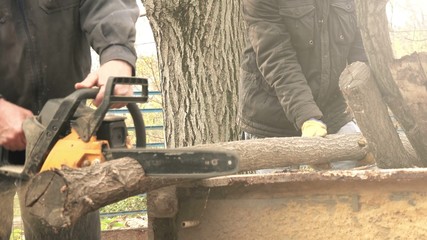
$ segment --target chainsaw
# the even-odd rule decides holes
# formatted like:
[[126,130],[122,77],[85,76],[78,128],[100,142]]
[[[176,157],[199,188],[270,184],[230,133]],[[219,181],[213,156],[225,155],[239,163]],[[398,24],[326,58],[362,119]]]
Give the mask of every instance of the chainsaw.
[[[17,163],[9,160],[5,154],[0,162],[0,174],[16,178],[27,179],[40,172],[56,168],[60,168],[64,165],[73,168],[80,168],[102,163],[106,161],[115,160],[125,157],[133,158],[141,164],[147,176],[194,178],[206,178],[237,173],[238,159],[236,155],[228,151],[208,150],[146,149],[146,131],[143,117],[137,103],[146,103],[148,99],[148,79],[132,77],[110,77],[107,82],[103,101],[97,109],[87,106],[86,101],[95,98],[98,93],[98,89],[79,89],[64,98],[49,100],[42,109],[39,115],[24,121],[23,127],[27,142],[24,163]],[[136,139],[136,147],[130,146],[128,139],[129,134],[125,121],[125,117],[108,115],[108,111],[111,105],[118,103],[125,103],[133,120]],[[142,90],[140,96],[114,96],[114,87],[118,84],[134,85]]]

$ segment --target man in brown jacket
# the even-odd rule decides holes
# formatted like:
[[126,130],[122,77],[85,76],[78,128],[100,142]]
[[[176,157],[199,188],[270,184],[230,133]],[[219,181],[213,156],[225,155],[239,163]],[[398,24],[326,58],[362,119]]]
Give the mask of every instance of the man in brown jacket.
[[324,136],[328,133],[337,133],[342,129],[358,130],[351,114],[346,111],[347,106],[338,85],[339,77],[347,64],[357,61],[367,61],[356,19],[355,4],[353,0],[243,0],[243,14],[247,27],[247,46],[244,51],[241,66],[238,121],[246,135],[261,137],[279,137],[300,136],[307,137]]
[[[134,47],[135,33],[135,23],[139,15],[139,9],[135,0],[116,0],[112,1],[92,0],[1,0],[0,6],[0,159],[18,163],[24,161],[26,142],[21,123],[27,118],[39,113],[46,101],[52,98],[63,98],[78,88],[100,87],[100,92],[94,102],[96,106],[101,102],[103,95],[103,87],[109,76],[131,76],[134,71],[136,56]],[[24,223],[26,239],[83,239],[87,240],[100,238],[99,214],[95,213],[89,214],[74,226],[57,231],[43,226],[41,222],[33,218],[22,208],[22,216]],[[13,181],[0,176],[0,239],[4,240],[9,239],[12,221],[12,203],[15,192]],[[100,69],[90,74],[91,62],[90,46],[100,55]],[[115,95],[131,95],[133,90],[128,86],[116,86]]]

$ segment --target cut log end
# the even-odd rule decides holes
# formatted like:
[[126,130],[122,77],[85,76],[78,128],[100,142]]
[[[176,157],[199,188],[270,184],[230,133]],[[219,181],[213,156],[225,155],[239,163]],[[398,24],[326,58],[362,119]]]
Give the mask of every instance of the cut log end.
[[[35,177],[25,186],[27,189],[27,193],[25,199],[25,203],[26,207],[31,208],[31,213],[36,216],[46,221],[49,226],[56,227],[66,227],[70,226],[71,222],[68,216],[64,212],[65,209],[64,204],[66,203],[68,192],[68,186],[64,178],[63,178],[55,171],[47,171],[39,174]],[[49,205],[49,207],[45,206]]]

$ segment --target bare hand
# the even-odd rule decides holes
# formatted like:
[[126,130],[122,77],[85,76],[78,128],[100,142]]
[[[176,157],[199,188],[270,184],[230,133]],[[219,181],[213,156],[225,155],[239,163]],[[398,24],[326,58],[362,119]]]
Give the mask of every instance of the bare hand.
[[0,99],[0,145],[9,150],[13,151],[24,150],[26,147],[26,141],[24,133],[22,128],[22,124],[25,119],[33,116],[32,112],[28,110],[11,103],[3,99]]
[[[131,65],[124,61],[118,60],[113,60],[103,64],[99,69],[95,72],[90,73],[82,82],[76,84],[75,87],[77,89],[86,88],[99,87],[100,89],[98,94],[92,103],[96,106],[100,105],[104,96],[105,90],[105,85],[107,81],[110,76],[127,77],[132,75],[132,69]],[[116,85],[114,91],[114,95],[123,96],[130,96],[133,94],[132,85]],[[111,108],[119,108],[125,106],[125,104],[114,104]]]

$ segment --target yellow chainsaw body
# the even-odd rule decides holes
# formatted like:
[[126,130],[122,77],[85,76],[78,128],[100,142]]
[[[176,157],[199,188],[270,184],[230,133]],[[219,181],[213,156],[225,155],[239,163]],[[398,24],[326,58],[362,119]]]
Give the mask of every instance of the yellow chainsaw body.
[[105,162],[105,158],[102,152],[103,148],[108,147],[108,141],[103,140],[99,140],[93,135],[88,142],[84,142],[79,136],[76,131],[72,129],[70,134],[63,138],[58,140],[50,152],[45,161],[40,171],[41,172],[57,168],[60,169],[64,165],[73,168],[79,168]]

